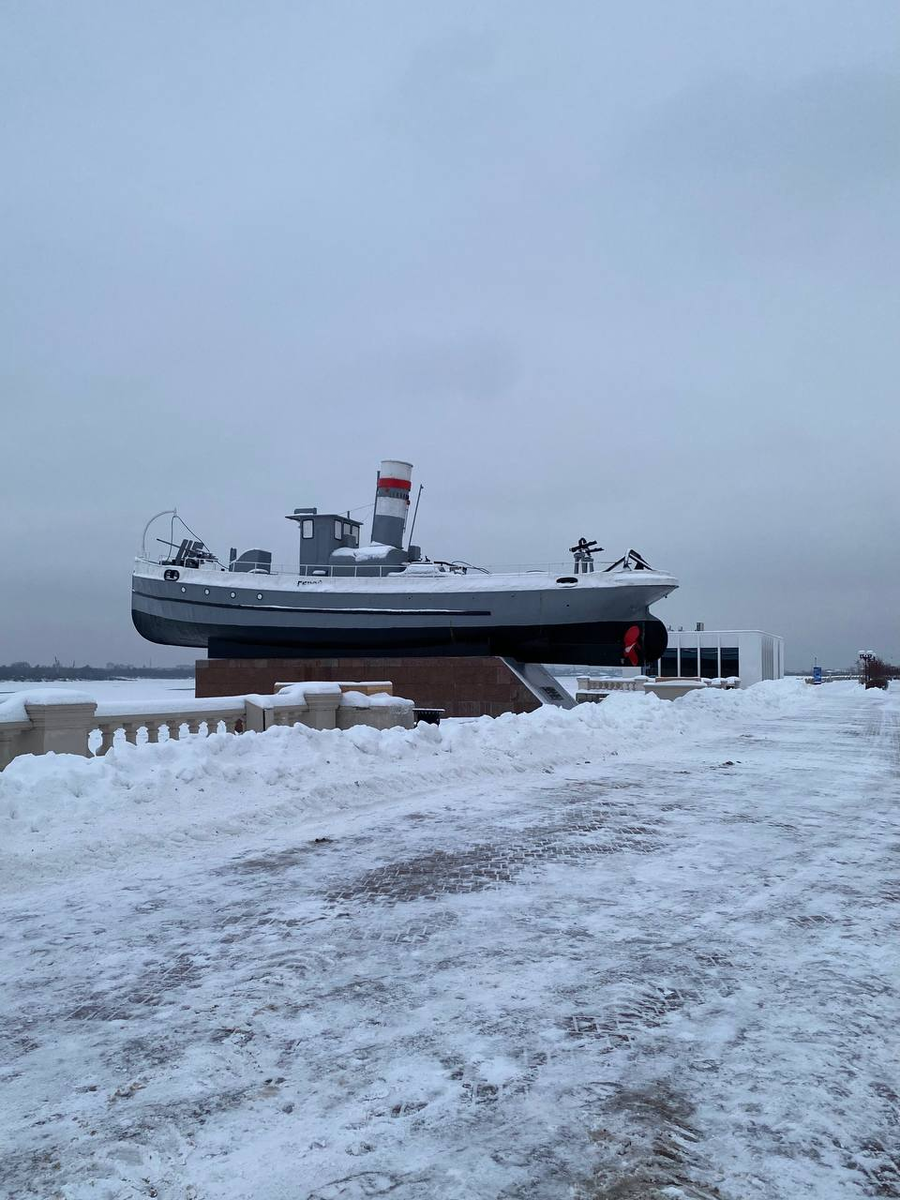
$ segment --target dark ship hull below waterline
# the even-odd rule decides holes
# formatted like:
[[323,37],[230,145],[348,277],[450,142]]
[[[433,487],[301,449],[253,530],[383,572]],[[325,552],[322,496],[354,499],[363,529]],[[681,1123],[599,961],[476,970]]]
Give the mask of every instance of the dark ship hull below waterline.
[[[337,640],[332,629],[307,629],[302,632],[288,628],[250,630],[240,627],[218,629],[214,635],[176,620],[134,612],[134,626],[145,639],[159,644],[193,646],[207,650],[210,658],[305,658],[494,656],[513,658],[521,662],[570,663],[599,666],[643,665],[657,662],[667,647],[666,625],[653,617],[640,621],[600,622],[575,625],[519,627],[513,626],[477,630],[435,626],[427,630],[346,630]],[[629,642],[638,661],[632,662],[625,653]]]

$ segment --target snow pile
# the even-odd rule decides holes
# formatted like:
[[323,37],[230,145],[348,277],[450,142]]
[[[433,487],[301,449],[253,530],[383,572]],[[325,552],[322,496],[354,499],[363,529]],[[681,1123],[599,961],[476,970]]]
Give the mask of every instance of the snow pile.
[[[693,712],[700,711],[714,713],[724,720],[752,717],[775,717],[796,711],[797,707],[806,703],[814,703],[816,690],[799,678],[787,678],[776,681],[765,681],[744,689],[734,688],[702,688],[691,692],[678,701],[678,706],[684,706]],[[849,687],[854,690],[858,685],[851,683]],[[843,685],[833,684],[829,687],[839,687]]]
[[[774,717],[814,702],[813,690],[798,681],[783,681],[736,692],[702,690],[675,703],[639,693],[615,694],[599,705],[581,705],[570,711],[547,707],[531,714],[383,730],[316,731],[302,726],[275,727],[262,734],[196,736],[157,744],[117,745],[102,759],[66,755],[20,756],[0,776],[0,873],[12,879],[18,868],[59,870],[87,855],[100,864],[143,849],[204,840],[229,832],[240,833],[307,815],[311,817],[413,794],[438,784],[538,771],[553,771],[616,755],[620,764],[651,745],[656,749],[747,718]],[[367,703],[396,703],[396,697],[362,697]]]
[[[339,683],[329,682],[305,682],[288,684],[282,687],[274,694],[247,694],[246,699],[265,709],[273,709],[298,707],[304,704],[308,695],[318,694],[323,695],[340,696],[341,690]],[[242,704],[245,697],[234,698]]]
[[343,694],[340,706],[364,709],[376,707],[415,707],[414,701],[384,692],[372,694],[367,694],[351,689]]

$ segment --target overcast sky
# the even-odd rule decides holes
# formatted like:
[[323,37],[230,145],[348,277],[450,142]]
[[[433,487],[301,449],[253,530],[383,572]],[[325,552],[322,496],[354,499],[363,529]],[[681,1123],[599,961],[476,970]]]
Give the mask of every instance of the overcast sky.
[[655,609],[670,624],[763,628],[786,636],[788,666],[846,662],[864,645],[900,658],[898,331],[900,172],[900,5],[890,2],[565,2],[144,2],[0,3],[2,386],[0,659],[189,662],[196,652],[150,646],[130,627],[130,570],[146,517],[174,504],[217,551],[260,545],[293,559],[297,532],[282,517],[297,505],[344,508],[369,503],[380,458],[409,459],[425,489],[416,537],[432,555],[502,563],[556,559],[582,533],[618,553],[630,545],[681,578],[681,589]]

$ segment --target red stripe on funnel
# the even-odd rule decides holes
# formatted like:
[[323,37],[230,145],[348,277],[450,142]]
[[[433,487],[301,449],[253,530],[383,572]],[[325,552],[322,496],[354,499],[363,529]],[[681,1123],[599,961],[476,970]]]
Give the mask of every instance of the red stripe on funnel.
[[409,490],[411,486],[411,481],[403,479],[387,477],[379,477],[378,484],[378,488],[389,488],[394,489]]

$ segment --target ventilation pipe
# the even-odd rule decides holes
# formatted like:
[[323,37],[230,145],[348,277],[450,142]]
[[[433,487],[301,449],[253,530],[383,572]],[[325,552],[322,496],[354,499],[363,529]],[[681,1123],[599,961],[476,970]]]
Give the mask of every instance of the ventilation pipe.
[[383,460],[378,476],[375,506],[372,527],[372,542],[402,548],[405,528],[410,501],[412,463],[393,460]]

